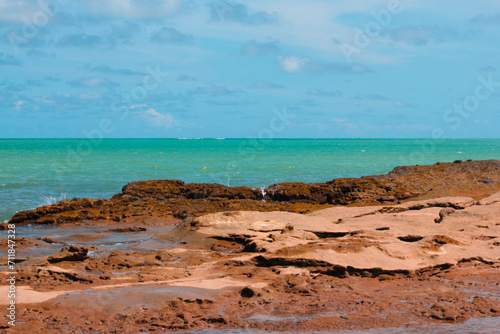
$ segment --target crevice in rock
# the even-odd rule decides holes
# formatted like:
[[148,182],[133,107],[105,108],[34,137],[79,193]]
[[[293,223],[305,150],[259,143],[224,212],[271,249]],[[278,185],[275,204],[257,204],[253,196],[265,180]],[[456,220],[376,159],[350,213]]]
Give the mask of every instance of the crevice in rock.
[[397,237],[398,239],[402,241],[411,243],[420,241],[421,240],[425,238],[421,236],[410,235],[405,236]]
[[401,275],[406,276],[410,275],[410,271],[406,270],[385,270],[381,268],[357,268],[350,266],[345,267],[341,266],[333,266],[322,272],[324,274],[329,276],[333,276],[339,278],[345,278],[351,276],[359,277],[376,278],[382,275],[392,276]]
[[440,273],[445,270],[452,268],[454,265],[450,263],[446,263],[438,265],[426,267],[415,271],[415,274],[420,277],[427,277],[434,276]]
[[381,275],[387,275],[391,276],[400,275],[408,276],[411,272],[408,270],[385,270],[381,268],[356,268],[351,266],[343,267],[345,266],[333,265],[324,261],[309,259],[298,259],[276,258],[267,258],[263,256],[258,256],[254,259],[257,266],[263,267],[282,266],[290,266],[303,268],[306,267],[316,268],[311,271],[313,273],[318,273],[339,278],[345,278],[349,276],[354,276],[375,278]]
[[268,258],[261,255],[254,258],[257,266],[261,267],[284,266],[290,266],[303,268],[306,267],[328,267],[332,266],[328,262],[317,260],[297,258]]
[[469,258],[465,258],[457,262],[459,263],[456,264],[466,263],[475,261],[480,262],[484,264],[491,265],[493,265],[499,262],[497,261],[490,261],[483,259],[485,258],[479,257],[473,257]]
[[396,206],[384,207],[376,211],[356,216],[354,218],[364,217],[365,216],[378,214],[391,213],[399,213],[409,211],[421,210],[424,209],[437,207],[444,208],[448,208],[452,210],[450,210],[442,211],[448,215],[454,212],[453,209],[458,210],[462,210],[468,207],[460,203],[443,202],[441,203],[430,203],[420,204],[420,203],[410,206],[404,207]]
[[362,232],[361,231],[343,232],[333,232],[313,231],[308,231],[306,232],[310,232],[322,239],[329,238],[341,238],[347,236],[353,236],[358,234]]
[[264,233],[277,232],[281,232],[284,230],[282,229],[275,229],[265,230],[261,230],[249,228],[248,230],[252,231],[253,232]]
[[228,236],[211,236],[210,238],[212,239],[237,243],[243,245],[247,245],[252,241],[249,239],[253,237],[249,235],[230,235]]

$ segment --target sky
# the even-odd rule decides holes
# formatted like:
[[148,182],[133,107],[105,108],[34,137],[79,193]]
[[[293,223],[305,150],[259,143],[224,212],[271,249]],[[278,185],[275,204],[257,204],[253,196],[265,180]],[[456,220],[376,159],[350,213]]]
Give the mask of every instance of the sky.
[[308,0],[0,0],[0,138],[347,138],[498,138],[500,120],[500,2],[496,0],[420,0],[372,0],[360,1]]

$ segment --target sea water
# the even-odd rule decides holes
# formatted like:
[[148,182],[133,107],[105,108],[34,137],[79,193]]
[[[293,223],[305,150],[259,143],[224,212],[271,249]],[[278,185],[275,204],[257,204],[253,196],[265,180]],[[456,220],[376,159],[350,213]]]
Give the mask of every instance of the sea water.
[[366,175],[385,174],[400,165],[431,164],[438,162],[473,159],[500,159],[500,139],[276,139],[270,140],[250,139],[112,139],[91,138],[87,139],[0,139],[0,220],[8,220],[16,212],[76,197],[107,198],[119,192],[124,185],[132,181],[158,179],[178,179],[186,182],[217,183],[232,186],[245,185],[253,187],[263,187],[280,182],[324,182],[341,177],[358,177]]

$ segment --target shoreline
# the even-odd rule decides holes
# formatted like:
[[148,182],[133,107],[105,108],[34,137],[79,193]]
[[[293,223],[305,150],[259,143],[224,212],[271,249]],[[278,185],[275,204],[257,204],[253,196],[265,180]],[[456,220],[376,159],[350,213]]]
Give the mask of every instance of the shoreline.
[[[235,140],[198,142],[198,144],[179,141],[152,142],[144,140],[126,140],[122,143],[107,142],[104,138],[99,146],[93,147],[91,154],[79,151],[80,140],[58,141],[54,142],[31,140],[18,142],[4,142],[0,149],[5,153],[2,170],[7,173],[0,189],[0,201],[8,205],[0,207],[1,222],[9,219],[17,212],[31,209],[67,198],[109,198],[120,191],[127,182],[139,180],[171,179],[182,180],[187,183],[216,183],[232,186],[266,187],[276,182],[288,182],[323,183],[336,178],[357,178],[368,175],[386,174],[398,165],[433,164],[437,161],[453,161],[457,159],[498,159],[499,140],[451,140],[437,144],[433,155],[430,151],[422,152],[422,145],[417,141],[372,140],[360,141],[325,140],[273,141],[259,145],[255,141]],[[29,154],[30,160],[19,160],[17,154]],[[109,169],[109,165],[120,167]]]
[[[17,306],[18,327],[2,326],[6,331],[75,330],[125,333],[209,329],[215,330],[242,329],[272,331],[310,331],[382,328],[416,328],[427,324],[464,323],[469,319],[500,316],[500,292],[498,286],[500,264],[500,160],[487,160],[400,167],[385,175],[333,180],[322,184],[284,183],[266,188],[265,193],[246,187],[228,187],[212,184],[188,184],[173,180],[131,182],[110,200],[88,199],[69,201],[16,214],[10,221],[17,228],[16,281],[20,302]],[[8,302],[1,293],[0,304]]]
[[[185,183],[179,180],[161,180],[139,181],[129,183],[122,188],[122,192],[109,199],[75,199],[16,213],[8,222],[16,224],[51,224],[93,222],[100,224],[138,221],[141,217],[145,223],[168,219],[183,219],[216,212],[248,210],[257,211],[282,211],[306,213],[336,205],[352,206],[396,204],[411,200],[418,200],[449,196],[469,196],[476,199],[484,198],[500,190],[500,160],[458,161],[431,165],[397,167],[387,174],[352,178],[341,178],[322,183],[312,183],[290,182],[274,184],[266,188],[253,188],[244,186],[230,187],[219,184],[197,183]],[[139,205],[142,209],[136,210]]]

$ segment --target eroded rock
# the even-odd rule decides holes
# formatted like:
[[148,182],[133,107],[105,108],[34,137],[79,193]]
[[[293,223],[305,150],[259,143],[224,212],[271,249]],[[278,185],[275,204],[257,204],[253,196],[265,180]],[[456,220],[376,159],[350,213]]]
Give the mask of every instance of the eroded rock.
[[[426,166],[409,166],[397,167],[388,174],[358,178],[336,179],[322,184],[286,183],[275,184],[263,189],[255,189],[247,187],[229,187],[217,184],[187,184],[178,180],[157,180],[132,182],[123,187],[122,192],[108,200],[76,199],[17,213],[11,218],[10,223],[23,224],[96,224],[140,221],[145,224],[174,219],[183,219],[216,212],[245,210],[262,211],[286,211],[300,213],[307,213],[333,205],[371,205],[395,203],[412,199],[427,199],[448,196],[469,196],[475,198],[481,198],[500,191],[500,160],[486,160],[484,161],[466,161],[459,164],[448,163]],[[446,205],[457,209],[462,209],[474,203],[449,203]],[[487,179],[488,183],[477,181]],[[439,206],[435,203],[430,205]]]
[[66,246],[61,249],[60,253],[59,253],[48,258],[48,262],[53,263],[61,262],[66,261],[83,261],[89,258],[88,252],[95,248],[84,246]]
[[[20,331],[122,332],[194,330],[199,329],[223,330],[249,328],[290,332],[399,327],[446,322],[458,323],[472,317],[490,317],[499,315],[498,279],[500,260],[497,250],[500,238],[500,197],[496,193],[483,200],[477,200],[493,193],[498,185],[498,161],[467,162],[397,168],[388,175],[336,180],[323,184],[290,183],[273,185],[262,192],[243,187],[233,188],[216,185],[186,184],[180,181],[161,180],[131,183],[110,200],[74,200],[18,214],[17,222],[64,223],[90,225],[120,222],[120,230],[101,230],[84,235],[74,235],[72,241],[89,244],[118,232],[134,232],[117,239],[131,238],[119,251],[100,249],[89,254],[90,247],[69,246],[52,256],[47,252],[28,257],[30,247],[45,247],[50,251],[58,251],[57,245],[49,238],[20,240],[19,258],[24,260],[17,264],[18,311]],[[187,218],[171,232],[162,229],[169,217]],[[331,203],[378,204],[370,207],[331,207]],[[9,286],[0,286],[6,292]]]

